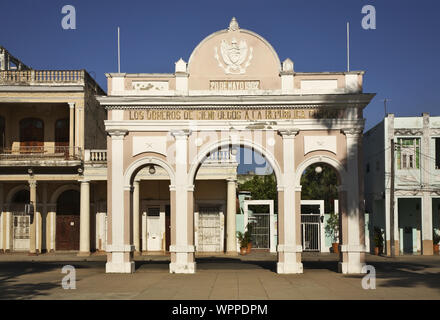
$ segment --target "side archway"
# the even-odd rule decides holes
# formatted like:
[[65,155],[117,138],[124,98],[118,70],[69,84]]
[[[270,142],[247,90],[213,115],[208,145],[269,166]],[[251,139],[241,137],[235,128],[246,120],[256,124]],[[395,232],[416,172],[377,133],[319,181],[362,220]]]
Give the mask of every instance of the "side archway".
[[148,165],[153,164],[162,167],[168,174],[170,179],[171,185],[175,185],[175,174],[173,168],[165,161],[159,158],[150,156],[150,157],[141,158],[133,162],[126,170],[124,174],[124,187],[129,187],[132,185],[135,175],[144,167]]

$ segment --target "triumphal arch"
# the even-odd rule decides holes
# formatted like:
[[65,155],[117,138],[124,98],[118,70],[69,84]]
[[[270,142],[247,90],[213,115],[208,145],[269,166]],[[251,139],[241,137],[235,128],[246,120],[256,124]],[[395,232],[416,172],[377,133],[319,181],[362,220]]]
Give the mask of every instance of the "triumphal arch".
[[[217,192],[216,185],[205,184],[202,190],[198,190],[195,180],[202,163],[216,153],[237,146],[247,147],[261,154],[272,167],[277,180],[278,202],[278,213],[277,273],[303,273],[300,223],[301,175],[308,166],[318,163],[329,165],[337,171],[339,182],[340,223],[339,238],[340,257],[339,268],[342,273],[361,273],[365,254],[361,141],[364,126],[363,111],[375,94],[363,93],[363,72],[295,72],[293,61],[288,58],[281,62],[277,53],[267,40],[254,32],[240,28],[236,19],[232,19],[228,27],[209,35],[196,46],[187,63],[182,59],[175,62],[175,73],[108,73],[108,95],[97,98],[108,111],[108,119],[104,122],[108,137],[108,236],[106,273],[134,273],[133,251],[134,239],[133,220],[138,219],[139,195],[134,186],[139,172],[145,169],[152,178],[159,173],[168,180],[165,192],[169,202],[169,230],[170,273],[196,273],[194,223],[194,201],[196,192]],[[233,178],[224,183],[228,201],[225,217],[225,254],[237,255],[236,223],[235,218],[237,210]],[[149,191],[156,191],[152,184]]]

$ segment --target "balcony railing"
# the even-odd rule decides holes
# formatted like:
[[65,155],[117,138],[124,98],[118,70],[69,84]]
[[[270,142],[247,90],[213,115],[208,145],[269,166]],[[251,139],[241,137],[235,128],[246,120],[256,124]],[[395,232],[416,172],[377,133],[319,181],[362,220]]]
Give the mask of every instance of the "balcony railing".
[[53,84],[60,85],[84,85],[88,84],[95,92],[95,94],[103,95],[105,93],[91,76],[84,70],[9,70],[5,71],[0,71],[0,85],[49,85]]
[[14,71],[8,70],[10,71],[0,71],[0,83],[4,84],[5,83],[9,84],[18,83],[31,84],[54,83],[84,83],[85,73],[83,70],[26,70]]
[[102,162],[107,162],[107,150],[103,149],[93,149],[89,150],[85,150],[85,161],[88,162],[95,162],[100,163],[98,162],[104,163]]
[[22,146],[15,148],[6,148],[0,149],[0,161],[18,161],[41,160],[39,161],[48,160],[81,160],[81,150],[79,147],[59,146]]

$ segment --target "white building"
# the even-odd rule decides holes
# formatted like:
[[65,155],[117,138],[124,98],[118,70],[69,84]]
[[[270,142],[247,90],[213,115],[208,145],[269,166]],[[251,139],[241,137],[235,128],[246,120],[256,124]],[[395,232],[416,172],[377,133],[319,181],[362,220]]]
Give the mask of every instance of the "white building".
[[420,253],[424,255],[433,255],[433,229],[439,230],[440,194],[440,117],[431,117],[426,112],[419,117],[396,117],[392,114],[388,114],[386,118],[374,127],[364,134],[363,144],[364,152],[365,188],[366,212],[370,212],[373,226],[379,227],[384,231],[386,243],[385,252],[390,256],[390,199],[391,177],[391,139],[395,144],[395,151],[394,155],[395,167],[394,225],[395,253]]

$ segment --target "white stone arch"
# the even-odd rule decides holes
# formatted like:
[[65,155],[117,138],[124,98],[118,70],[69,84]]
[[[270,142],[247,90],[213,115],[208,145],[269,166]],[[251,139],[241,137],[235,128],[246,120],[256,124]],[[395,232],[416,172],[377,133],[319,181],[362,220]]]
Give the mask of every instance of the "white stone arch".
[[[11,203],[13,198],[17,192],[24,190],[30,191],[30,189],[29,185],[26,185],[22,184],[24,185],[19,185],[12,188],[8,193],[6,199],[6,203]],[[37,199],[37,203],[38,201],[38,195],[36,195]]]
[[298,167],[295,174],[295,187],[301,187],[301,177],[304,171],[310,166],[317,163],[324,163],[329,165],[335,169],[338,172],[340,180],[340,186],[344,185],[346,181],[346,177],[347,173],[343,165],[337,160],[331,157],[324,155],[319,155],[308,158],[301,163]]
[[174,171],[170,165],[165,161],[157,157],[152,156],[148,156],[137,160],[130,164],[130,166],[126,170],[124,174],[124,187],[130,187],[132,182],[132,177],[134,173],[142,167],[151,164],[157,165],[163,168],[167,172],[170,179],[171,185],[175,185],[175,175]]
[[224,140],[219,140],[208,145],[199,151],[195,162],[191,164],[191,165],[188,177],[188,185],[193,185],[198,170],[200,166],[207,157],[209,153],[221,147],[230,145],[237,146],[244,146],[253,149],[261,154],[269,163],[274,171],[278,186],[283,185],[283,181],[282,179],[283,175],[280,167],[273,154],[266,149],[266,148],[252,140],[246,139],[233,142],[229,139],[222,139]]
[[57,188],[53,194],[52,195],[50,201],[51,204],[56,204],[59,196],[64,192],[70,190],[74,190],[80,192],[80,188],[78,185],[72,184],[66,184],[68,185],[63,185]]

